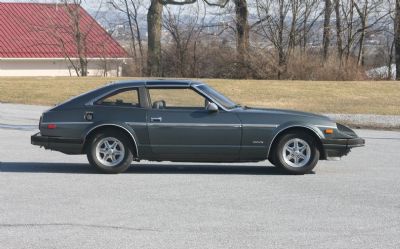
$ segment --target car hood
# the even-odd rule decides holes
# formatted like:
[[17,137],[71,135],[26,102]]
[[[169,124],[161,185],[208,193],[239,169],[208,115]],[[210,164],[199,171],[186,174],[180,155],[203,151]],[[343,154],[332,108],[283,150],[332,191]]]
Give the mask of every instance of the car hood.
[[331,121],[331,119],[329,117],[322,115],[306,112],[292,110],[282,109],[262,108],[245,107],[241,109],[243,110],[242,111],[246,113],[257,113],[264,114],[262,113],[268,114],[287,115],[299,116],[317,118]]

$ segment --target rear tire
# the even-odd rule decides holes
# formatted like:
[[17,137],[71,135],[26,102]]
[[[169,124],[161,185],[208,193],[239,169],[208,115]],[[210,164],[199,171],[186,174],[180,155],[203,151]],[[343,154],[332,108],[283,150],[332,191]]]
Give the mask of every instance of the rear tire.
[[130,166],[132,162],[133,158],[132,147],[130,144],[129,139],[125,135],[115,131],[104,131],[96,134],[92,137],[88,144],[89,144],[87,151],[87,157],[90,164],[103,173],[114,174],[121,173],[127,170]]
[[317,144],[314,138],[307,134],[293,133],[289,133],[282,136],[278,142],[272,156],[272,160],[276,166],[281,168],[287,172],[291,174],[305,174],[311,172],[314,168],[318,162],[320,155]]

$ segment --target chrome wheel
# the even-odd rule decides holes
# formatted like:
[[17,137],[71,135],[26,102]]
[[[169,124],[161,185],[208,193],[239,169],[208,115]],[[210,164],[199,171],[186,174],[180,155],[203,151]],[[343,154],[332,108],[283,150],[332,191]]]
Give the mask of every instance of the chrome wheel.
[[119,140],[113,137],[107,137],[102,139],[101,139],[98,143],[95,151],[97,160],[104,165],[109,167],[113,167],[117,165],[123,161],[125,153],[125,149],[123,143]]
[[283,147],[282,154],[285,163],[292,167],[299,168],[304,166],[310,161],[311,155],[311,150],[309,144],[305,141],[301,139],[297,138],[293,138],[286,142]]

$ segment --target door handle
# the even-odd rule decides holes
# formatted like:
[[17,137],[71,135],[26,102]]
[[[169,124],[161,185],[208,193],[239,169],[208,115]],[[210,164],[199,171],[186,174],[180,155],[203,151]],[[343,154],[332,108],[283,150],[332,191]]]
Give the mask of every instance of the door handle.
[[162,120],[162,118],[160,117],[151,117],[151,122],[161,122]]

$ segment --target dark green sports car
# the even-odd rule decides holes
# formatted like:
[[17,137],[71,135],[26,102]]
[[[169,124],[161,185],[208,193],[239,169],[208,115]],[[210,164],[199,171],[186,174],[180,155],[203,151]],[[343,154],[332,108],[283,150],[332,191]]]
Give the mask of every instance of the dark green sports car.
[[73,98],[43,113],[39,126],[40,132],[31,137],[31,143],[68,154],[86,154],[90,163],[105,173],[119,173],[128,169],[133,161],[139,160],[189,162],[251,162],[267,160],[290,173],[303,174],[311,171],[316,165],[318,160],[337,159],[345,155],[354,147],[364,146],[365,141],[357,136],[350,128],[336,123],[324,116],[296,111],[273,109],[264,109],[245,107],[236,104],[204,83],[186,80],[139,80],[113,83]]

